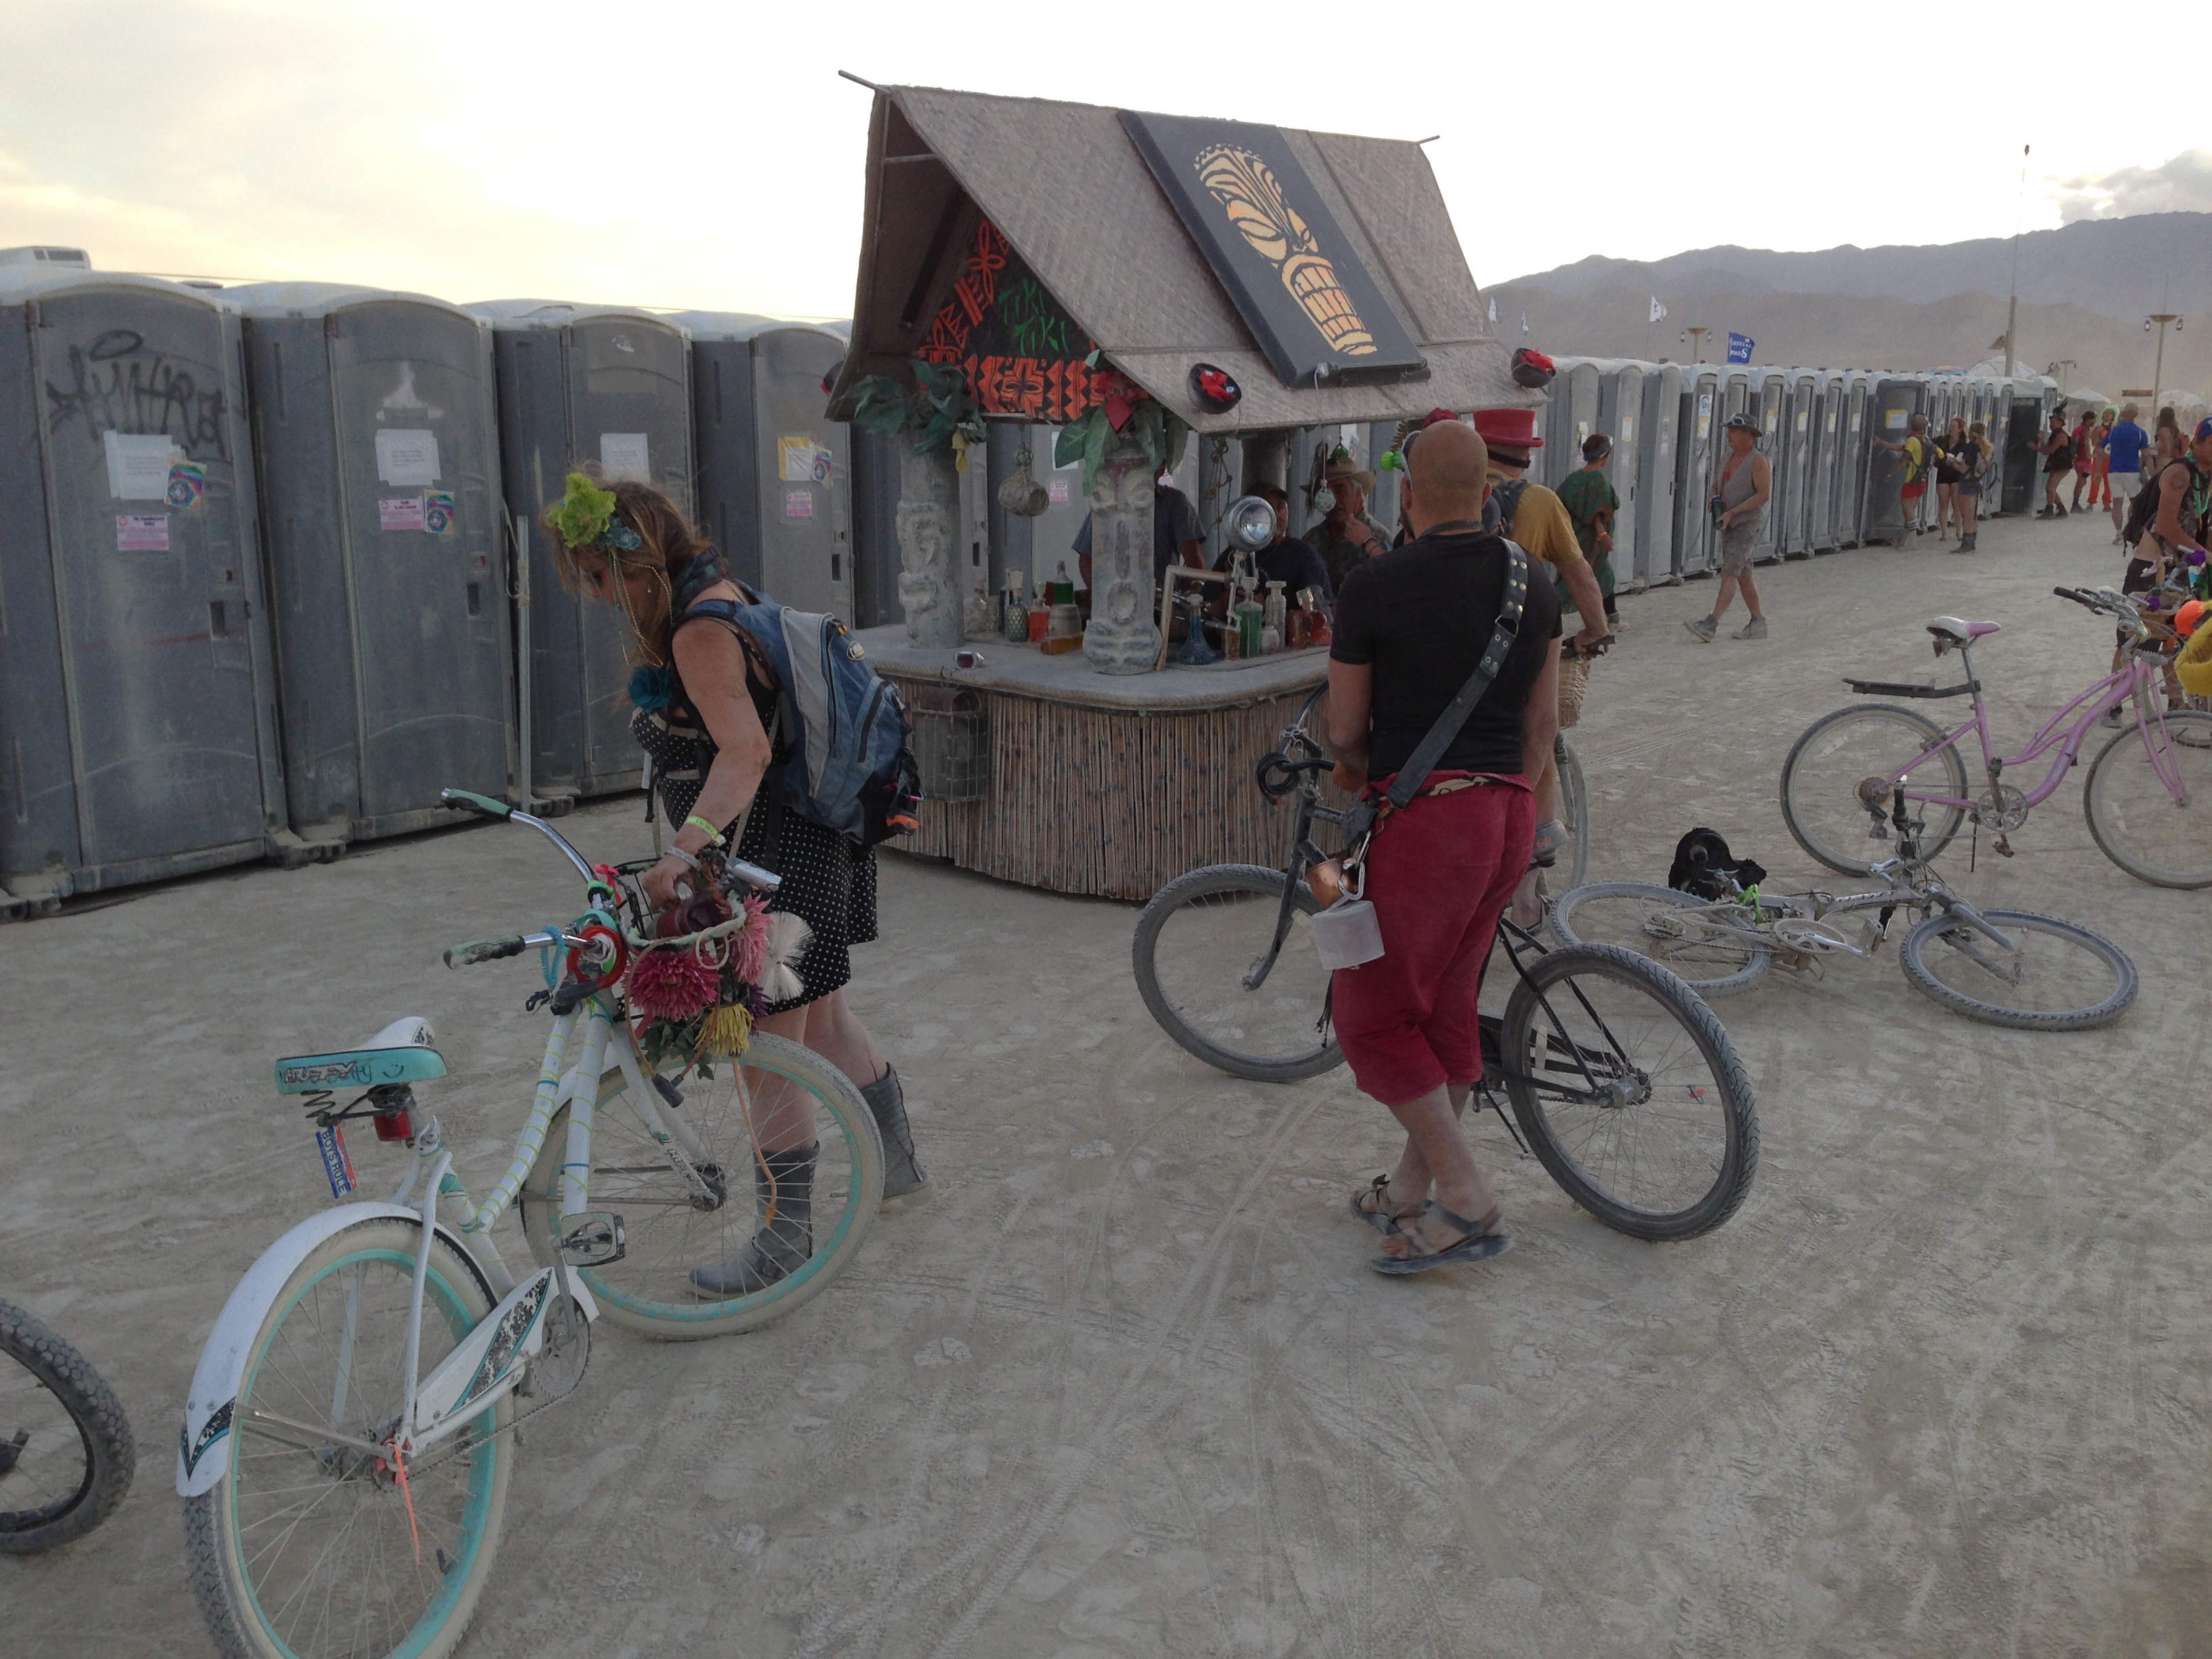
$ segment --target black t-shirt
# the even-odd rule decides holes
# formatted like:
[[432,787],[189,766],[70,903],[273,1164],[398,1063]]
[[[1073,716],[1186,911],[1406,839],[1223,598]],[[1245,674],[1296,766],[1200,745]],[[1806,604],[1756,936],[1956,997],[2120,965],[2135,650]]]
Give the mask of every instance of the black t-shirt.
[[[1374,667],[1369,775],[1379,781],[1399,769],[1477,667],[1499,617],[1510,561],[1504,541],[1498,536],[1468,532],[1425,536],[1356,565],[1339,591],[1332,659]],[[1522,765],[1522,714],[1529,690],[1542,669],[1548,641],[1560,635],[1560,605],[1547,564],[1532,557],[1525,605],[1516,641],[1498,675],[1437,763],[1437,769],[1517,775]]]

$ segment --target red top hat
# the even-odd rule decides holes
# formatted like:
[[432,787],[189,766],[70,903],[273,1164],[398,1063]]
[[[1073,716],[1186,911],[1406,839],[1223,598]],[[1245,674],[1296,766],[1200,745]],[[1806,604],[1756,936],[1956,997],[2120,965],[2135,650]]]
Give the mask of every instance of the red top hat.
[[1475,410],[1473,417],[1474,428],[1487,446],[1517,450],[1530,450],[1542,447],[1543,441],[1538,434],[1536,410],[1525,407]]

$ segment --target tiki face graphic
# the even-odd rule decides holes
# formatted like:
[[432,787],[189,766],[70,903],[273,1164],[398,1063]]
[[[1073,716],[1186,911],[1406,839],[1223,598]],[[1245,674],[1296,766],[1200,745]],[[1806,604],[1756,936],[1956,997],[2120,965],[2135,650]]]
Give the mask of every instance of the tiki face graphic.
[[1241,147],[1218,143],[1201,150],[1194,159],[1201,182],[1252,249],[1277,267],[1284,285],[1334,350],[1352,356],[1372,355],[1377,347],[1308,225],[1287,201],[1273,171],[1261,157]]

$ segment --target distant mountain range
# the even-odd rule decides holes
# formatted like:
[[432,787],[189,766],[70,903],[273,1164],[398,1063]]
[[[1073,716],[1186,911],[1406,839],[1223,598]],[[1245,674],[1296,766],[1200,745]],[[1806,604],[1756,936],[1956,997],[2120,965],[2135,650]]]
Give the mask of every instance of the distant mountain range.
[[[1593,257],[1555,270],[1489,286],[1508,344],[1521,343],[1520,315],[1527,313],[1530,342],[1556,354],[1687,358],[1680,332],[1689,325],[1709,325],[1705,359],[1723,356],[1728,330],[1753,337],[1759,362],[1916,368],[1969,366],[2001,355],[1990,346],[2003,332],[2014,245],[2008,240],[1984,240],[1945,245],[1836,248],[1801,253],[1718,246],[1645,263]],[[2018,357],[2031,370],[2070,357],[2069,384],[2108,393],[2150,386],[2156,338],[2142,331],[2143,316],[2156,310],[2184,314],[2183,330],[2167,334],[2164,385],[2212,396],[2212,214],[2179,212],[2080,222],[2020,238]],[[1646,324],[1652,296],[1668,308],[1664,321]]]

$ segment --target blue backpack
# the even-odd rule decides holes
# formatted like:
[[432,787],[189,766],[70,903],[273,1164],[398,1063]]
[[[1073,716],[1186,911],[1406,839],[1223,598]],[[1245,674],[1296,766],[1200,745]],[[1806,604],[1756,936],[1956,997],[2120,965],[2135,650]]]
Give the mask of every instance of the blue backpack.
[[738,582],[749,603],[703,599],[686,611],[684,618],[714,617],[742,630],[773,667],[781,687],[774,742],[780,737],[792,746],[780,786],[780,800],[803,817],[842,834],[865,848],[915,830],[921,795],[908,706],[896,685],[878,675],[842,622],[832,615],[801,612],[780,605]]

